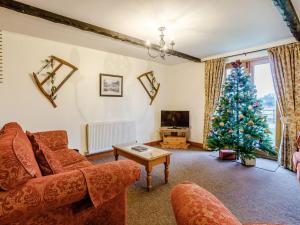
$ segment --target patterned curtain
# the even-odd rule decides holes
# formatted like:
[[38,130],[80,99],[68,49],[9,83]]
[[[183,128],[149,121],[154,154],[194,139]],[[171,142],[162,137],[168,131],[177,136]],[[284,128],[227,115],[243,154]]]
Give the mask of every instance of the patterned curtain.
[[203,147],[204,149],[208,149],[207,144],[207,139],[210,129],[210,117],[213,112],[218,101],[219,95],[220,97],[221,86],[224,73],[225,63],[224,57],[219,59],[215,59],[207,61],[206,60],[205,67],[205,107],[204,122],[203,143]]
[[292,156],[296,149],[297,130],[299,129],[300,121],[300,43],[286,45],[272,48],[268,50],[270,60],[274,86],[276,94],[278,105],[281,115],[281,120],[283,124],[283,128],[282,137],[279,154],[279,159],[281,164],[288,169],[293,170]]

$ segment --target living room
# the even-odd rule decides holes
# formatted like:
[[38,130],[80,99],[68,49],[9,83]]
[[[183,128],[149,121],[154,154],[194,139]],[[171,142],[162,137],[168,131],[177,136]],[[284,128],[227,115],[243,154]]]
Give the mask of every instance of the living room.
[[[296,213],[300,208],[300,162],[300,139],[297,140],[300,119],[297,110],[299,103],[300,63],[300,4],[299,0],[211,1],[206,0],[170,1],[137,1],[133,0],[93,1],[60,1],[0,0],[0,93],[1,97],[0,137],[0,224],[95,224],[128,225],[210,224],[300,224],[300,216]],[[240,92],[246,97],[237,101],[234,96]],[[32,152],[25,156],[23,147]],[[240,82],[235,90],[234,82]]]

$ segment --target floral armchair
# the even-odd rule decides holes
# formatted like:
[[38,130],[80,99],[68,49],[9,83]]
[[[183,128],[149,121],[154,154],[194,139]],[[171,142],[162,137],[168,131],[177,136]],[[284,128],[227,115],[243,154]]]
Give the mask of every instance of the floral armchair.
[[[65,225],[69,224],[80,225],[84,224],[89,225],[123,225],[127,223],[126,205],[127,193],[127,186],[139,178],[140,174],[140,169],[138,165],[132,161],[126,160],[96,165],[91,164],[86,158],[75,151],[67,148],[67,135],[65,131],[58,131],[42,132],[29,135],[31,142],[18,124],[11,123],[4,126],[0,132],[0,224],[6,225],[10,224],[19,225],[40,225],[44,224],[59,225]],[[48,168],[44,168],[48,162]]]
[[297,173],[297,178],[300,182],[300,151],[299,153],[300,147],[300,132],[298,133],[297,142],[297,149],[295,153],[293,155],[293,161],[294,167]]

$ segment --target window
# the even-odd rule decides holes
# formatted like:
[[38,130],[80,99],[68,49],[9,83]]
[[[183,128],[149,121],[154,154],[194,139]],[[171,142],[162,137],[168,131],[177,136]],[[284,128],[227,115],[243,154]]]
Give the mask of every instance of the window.
[[251,71],[253,76],[254,84],[256,85],[257,93],[257,97],[263,102],[264,108],[263,112],[267,117],[268,124],[271,132],[274,145],[275,145],[276,141],[276,101],[275,92],[273,84],[271,71],[270,64],[268,60],[257,60],[252,62],[252,66]]
[[[280,140],[280,130],[281,126],[279,116],[276,100],[275,92],[273,84],[271,71],[269,59],[266,57],[263,58],[255,59],[248,61],[242,61],[242,65],[245,69],[245,71],[251,75],[254,83],[256,85],[257,93],[257,98],[263,101],[264,108],[263,112],[267,117],[268,124],[272,134],[272,138],[274,146],[278,147]],[[226,64],[226,75],[230,74],[231,70],[231,64]]]

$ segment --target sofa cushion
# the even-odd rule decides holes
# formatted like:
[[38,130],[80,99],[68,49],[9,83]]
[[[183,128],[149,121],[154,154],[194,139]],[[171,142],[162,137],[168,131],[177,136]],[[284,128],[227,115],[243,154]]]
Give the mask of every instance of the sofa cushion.
[[8,180],[5,182],[0,187],[4,190],[8,190],[26,181],[30,178],[42,176],[34,155],[31,144],[26,135],[19,124],[15,122],[11,122],[4,125],[0,133],[1,137],[0,142],[1,147],[0,154],[1,161],[0,163],[1,177]]
[[2,130],[13,129],[22,130],[21,126],[17,123],[15,122],[11,122],[6,124],[5,124],[2,129]]
[[33,134],[27,131],[27,135],[30,140],[39,166],[44,176],[58,173],[63,172],[63,168],[60,163],[58,159],[57,160],[52,150],[45,145],[38,137],[38,135]]
[[32,177],[38,177],[42,176],[40,169],[35,158],[31,143],[30,142],[23,130],[17,130],[17,134],[14,140],[13,145],[14,152],[19,160],[23,166]]
[[54,151],[62,149],[68,148],[68,141],[67,132],[63,130],[58,130],[56,131],[50,131],[38,132],[34,133],[35,137],[39,138],[47,147]]
[[3,130],[10,130],[15,129],[18,131],[14,141],[13,146],[14,152],[19,160],[22,164],[23,166],[32,177],[38,177],[42,176],[38,165],[35,158],[33,151],[32,146],[29,140],[19,124],[15,122],[11,122],[4,125]]
[[[0,188],[3,190],[9,190],[19,185],[24,183],[34,176],[28,172],[24,167],[17,157],[14,150],[14,146],[20,148],[16,142],[18,133],[18,129],[6,129],[8,130],[2,129],[0,136]],[[24,159],[27,157],[23,158]]]

